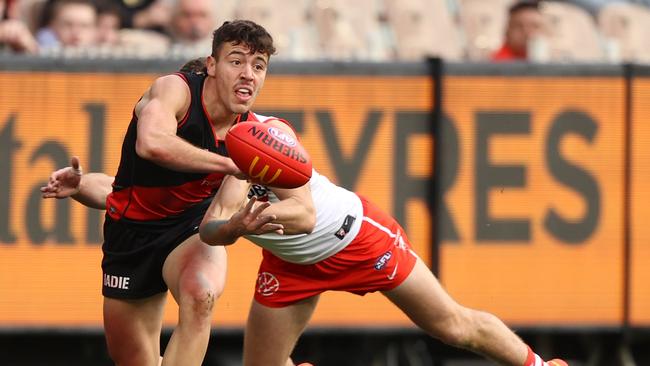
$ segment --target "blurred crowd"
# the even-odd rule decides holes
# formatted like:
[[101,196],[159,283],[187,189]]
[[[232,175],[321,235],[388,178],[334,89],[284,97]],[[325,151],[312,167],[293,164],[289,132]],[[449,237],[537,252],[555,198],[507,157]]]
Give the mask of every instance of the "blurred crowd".
[[191,58],[208,55],[210,49],[212,32],[225,20],[239,18],[251,19],[265,26],[275,38],[279,59],[300,61],[313,60],[412,61],[428,56],[437,56],[456,61],[491,61],[526,60],[540,62],[650,62],[650,0],[581,0],[559,1],[506,0],[174,0],[0,0],[0,52],[53,56],[101,58]]

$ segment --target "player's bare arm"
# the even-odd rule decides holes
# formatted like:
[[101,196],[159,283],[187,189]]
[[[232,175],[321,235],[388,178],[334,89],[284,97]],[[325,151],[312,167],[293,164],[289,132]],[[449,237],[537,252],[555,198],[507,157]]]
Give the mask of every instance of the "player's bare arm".
[[43,198],[58,198],[58,199],[70,197],[84,205],[92,208],[101,209],[105,209],[106,196],[112,191],[112,184],[115,178],[102,173],[92,173],[84,174],[80,165],[78,157],[72,157],[70,166],[58,170],[52,173],[48,181],[47,185],[40,188]]
[[274,223],[282,224],[284,228],[284,234],[308,234],[312,232],[316,223],[316,210],[313,202],[310,185],[308,183],[298,188],[289,189],[275,188],[271,188],[272,192],[277,196],[280,201],[272,203],[263,213],[265,215],[272,215],[276,217]]
[[269,207],[270,203],[266,202],[259,203],[254,196],[250,201],[246,198],[250,187],[249,183],[228,175],[224,180],[202,220],[199,231],[201,240],[210,245],[231,245],[241,236],[274,232],[283,234],[283,225],[271,222],[277,218],[273,215],[262,214],[265,209]]
[[176,135],[178,121],[183,118],[190,104],[190,91],[186,83],[178,75],[167,75],[157,79],[136,106],[135,112],[138,117],[136,151],[139,156],[167,168],[178,171],[203,173],[220,172],[228,174],[239,174],[239,170],[229,158],[196,147]]

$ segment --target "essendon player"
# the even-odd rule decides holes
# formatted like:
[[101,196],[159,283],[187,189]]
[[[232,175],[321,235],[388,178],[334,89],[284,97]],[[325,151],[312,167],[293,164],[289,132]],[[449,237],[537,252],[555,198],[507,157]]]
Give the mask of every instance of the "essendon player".
[[[43,197],[71,197],[94,207],[107,209],[104,231],[103,260],[104,327],[110,356],[117,365],[158,366],[160,359],[160,336],[166,293],[168,288],[179,306],[179,321],[165,350],[162,365],[201,365],[207,348],[214,302],[223,291],[226,271],[226,253],[223,247],[206,245],[199,240],[198,232],[199,224],[225,174],[240,174],[239,170],[227,156],[223,139],[227,130],[238,121],[259,119],[250,109],[264,82],[270,57],[275,51],[272,38],[263,27],[249,21],[238,20],[225,23],[215,31],[211,55],[207,57],[204,73],[186,72],[163,76],[155,80],[135,106],[132,120],[125,135],[118,172],[114,178],[100,173],[86,174],[82,183],[78,159],[73,159],[72,166],[53,173],[47,186],[42,188]],[[264,226],[263,221],[257,229],[260,233],[277,229],[278,225]],[[87,185],[94,186],[95,190],[82,189]]]

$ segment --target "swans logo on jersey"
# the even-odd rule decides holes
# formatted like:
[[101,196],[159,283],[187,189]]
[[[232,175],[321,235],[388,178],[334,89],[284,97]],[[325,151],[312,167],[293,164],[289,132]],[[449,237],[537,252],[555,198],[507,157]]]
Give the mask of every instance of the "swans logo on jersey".
[[390,260],[392,257],[392,251],[387,251],[389,252],[384,253],[377,261],[374,266],[375,270],[379,270],[383,269]]
[[280,284],[276,277],[270,273],[266,272],[258,273],[257,284],[257,292],[263,296],[271,296],[279,290]]
[[268,130],[269,133],[278,140],[281,141],[287,145],[292,147],[296,145],[296,142],[294,138],[282,131],[277,128],[273,127],[269,127]]

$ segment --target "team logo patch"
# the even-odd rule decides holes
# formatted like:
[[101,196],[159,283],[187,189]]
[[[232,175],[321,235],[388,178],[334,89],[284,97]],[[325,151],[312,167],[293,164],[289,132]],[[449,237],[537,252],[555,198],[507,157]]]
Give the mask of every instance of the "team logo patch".
[[380,270],[384,268],[390,260],[392,257],[392,251],[389,251],[385,253],[380,257],[379,257],[374,266],[375,270]]
[[270,273],[266,272],[258,273],[257,284],[257,291],[260,295],[265,296],[271,296],[279,290],[280,284],[276,277]]

